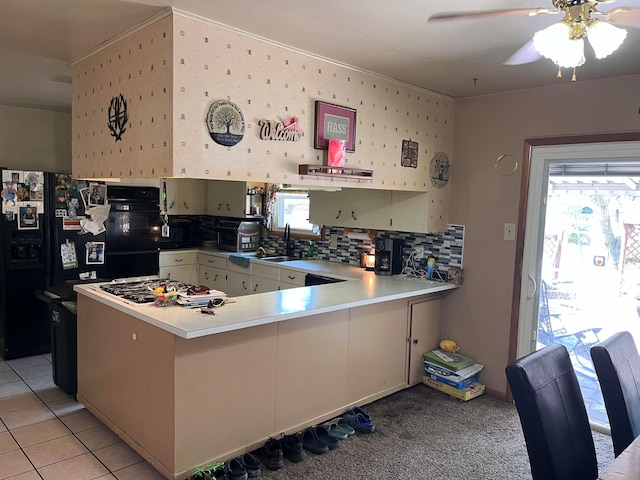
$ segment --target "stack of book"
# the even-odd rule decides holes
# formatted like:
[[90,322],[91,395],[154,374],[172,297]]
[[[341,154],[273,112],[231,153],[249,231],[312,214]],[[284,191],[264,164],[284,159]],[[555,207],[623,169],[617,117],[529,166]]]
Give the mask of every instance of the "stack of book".
[[479,375],[483,368],[483,365],[477,363],[472,359],[461,354],[448,352],[438,349],[424,353],[424,359],[425,373],[423,381],[426,385],[448,394],[456,398],[466,401],[483,394],[486,386],[478,381]]

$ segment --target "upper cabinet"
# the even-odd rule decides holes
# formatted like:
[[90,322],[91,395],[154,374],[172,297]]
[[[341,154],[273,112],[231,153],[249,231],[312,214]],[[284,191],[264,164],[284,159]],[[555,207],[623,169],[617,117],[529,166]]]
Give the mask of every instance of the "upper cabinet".
[[206,185],[207,181],[195,179],[175,178],[169,178],[165,180],[161,180],[166,188],[166,205],[161,197],[161,211],[165,212],[170,215],[205,215]]
[[429,209],[432,202],[428,193],[418,192],[366,190],[358,189],[344,189],[340,191],[309,191],[310,205],[310,221],[315,224],[356,228],[387,230],[422,233],[433,233],[446,231],[446,217],[437,213],[437,209]]
[[213,180],[206,182],[206,214],[215,216],[232,217],[236,217],[240,218],[254,216],[261,216],[263,212],[263,208],[264,194],[259,192],[264,192],[265,184],[252,184],[245,182]]

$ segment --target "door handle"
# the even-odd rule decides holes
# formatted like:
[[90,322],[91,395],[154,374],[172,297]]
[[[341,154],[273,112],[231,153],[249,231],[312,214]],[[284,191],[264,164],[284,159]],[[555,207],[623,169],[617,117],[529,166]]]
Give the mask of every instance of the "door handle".
[[530,281],[533,285],[533,291],[532,289],[531,293],[527,293],[527,300],[528,300],[532,299],[535,294],[537,290],[537,284],[536,280],[532,274],[529,274],[528,276]]

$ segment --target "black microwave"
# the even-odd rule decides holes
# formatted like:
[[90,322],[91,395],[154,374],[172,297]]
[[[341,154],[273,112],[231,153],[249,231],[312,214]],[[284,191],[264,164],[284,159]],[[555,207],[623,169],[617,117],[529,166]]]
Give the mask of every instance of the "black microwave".
[[160,236],[160,248],[164,250],[169,249],[191,248],[199,245],[200,241],[199,229],[197,217],[193,216],[177,216],[173,215],[168,217],[167,223],[168,227],[168,236]]

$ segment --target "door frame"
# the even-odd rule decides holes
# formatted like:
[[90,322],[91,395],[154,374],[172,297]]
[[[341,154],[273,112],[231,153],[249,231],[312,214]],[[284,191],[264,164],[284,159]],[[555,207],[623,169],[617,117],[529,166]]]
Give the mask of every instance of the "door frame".
[[[522,280],[524,260],[524,250],[530,178],[531,158],[533,147],[598,143],[640,141],[640,131],[636,132],[627,132],[585,135],[550,137],[546,137],[525,139],[524,144],[520,196],[519,201],[516,246],[512,292],[512,300],[509,337],[508,363],[515,361],[517,357],[518,339],[518,330],[520,323],[520,302],[522,291]],[[513,400],[511,390],[508,385],[506,395],[508,402]]]

